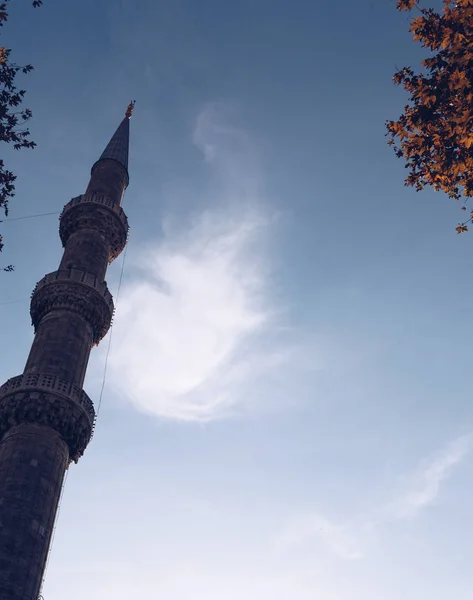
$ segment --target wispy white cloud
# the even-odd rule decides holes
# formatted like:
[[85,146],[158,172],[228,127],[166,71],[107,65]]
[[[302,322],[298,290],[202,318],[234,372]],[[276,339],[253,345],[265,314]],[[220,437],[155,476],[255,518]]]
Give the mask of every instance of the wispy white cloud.
[[424,508],[434,503],[441,489],[441,485],[450,475],[455,466],[459,464],[465,457],[471,448],[472,440],[472,435],[465,435],[456,439],[448,445],[440,455],[415,473],[407,490],[399,499],[389,506],[388,510],[394,518],[400,519],[414,517]]
[[365,515],[352,515],[347,523],[338,523],[317,512],[303,513],[290,518],[276,538],[276,548],[284,553],[290,553],[300,546],[306,550],[322,543],[333,555],[345,560],[356,560],[364,558],[369,555],[369,549],[372,543],[383,544],[384,531],[389,522],[415,517],[425,508],[434,503],[440,492],[442,483],[450,476],[453,469],[465,458],[473,443],[473,433],[455,438],[437,457],[426,464],[409,477],[409,483],[406,490],[395,499]]
[[206,420],[225,415],[235,400],[223,384],[239,378],[239,371],[245,374],[252,365],[245,359],[237,360],[238,351],[249,338],[262,332],[270,316],[264,297],[266,283],[256,261],[251,262],[243,256],[247,243],[263,225],[254,215],[243,215],[237,221],[205,215],[185,234],[149,248],[137,257],[143,274],[134,282],[124,287],[120,300],[120,310],[114,330],[114,344],[110,362],[114,382],[127,391],[136,406],[159,415],[174,418]]
[[127,269],[133,280],[123,286],[114,329],[113,347],[109,363],[113,385],[122,390],[138,408],[161,417],[205,421],[228,416],[247,398],[238,394],[239,387],[253,377],[280,366],[289,356],[290,348],[276,344],[269,350],[267,340],[277,329],[275,306],[271,299],[271,283],[265,246],[273,220],[258,191],[258,171],[255,167],[248,135],[224,124],[221,111],[212,105],[199,114],[193,140],[209,162],[210,176],[219,194],[219,207],[188,218],[185,229],[174,225],[171,219],[166,220],[162,239],[141,249]]
[[278,549],[285,552],[292,551],[295,547],[311,545],[316,541],[320,542],[334,554],[338,557],[345,560],[358,560],[364,557],[365,551],[360,542],[348,529],[346,526],[332,521],[320,514],[316,513],[301,515],[290,520],[281,533],[277,536],[276,543]]

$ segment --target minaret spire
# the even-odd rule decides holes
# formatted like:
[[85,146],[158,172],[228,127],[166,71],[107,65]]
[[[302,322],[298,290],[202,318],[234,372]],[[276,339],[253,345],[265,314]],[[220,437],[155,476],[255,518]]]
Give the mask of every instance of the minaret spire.
[[134,105],[134,101],[128,105],[125,116],[99,158],[94,164],[91,170],[91,176],[89,184],[86,191],[88,195],[92,194],[107,195],[112,199],[114,203],[121,204],[123,194],[129,183],[128,165],[129,143],[129,123]]
[[108,159],[115,160],[121,164],[128,171],[128,160],[129,138],[129,118],[125,117],[110,140],[95,166],[99,161]]
[[127,240],[128,222],[121,206],[123,193],[129,182],[128,167],[129,121],[133,107],[132,102],[124,118],[99,159],[94,165],[86,192],[66,204],[60,216],[60,235],[64,250],[59,269],[39,281],[32,295],[30,310],[35,335],[23,374],[8,380],[0,389],[0,600],[36,600],[39,594],[65,470],[82,456],[91,438],[95,421],[94,405],[82,388],[91,349],[105,336],[110,326],[114,308],[112,297],[105,282],[106,266],[122,252]]
[[132,115],[135,103],[133,100],[127,107],[124,118],[107,145],[99,159],[92,168],[92,174],[100,161],[105,160],[115,160],[120,164],[128,171],[129,136],[129,121]]

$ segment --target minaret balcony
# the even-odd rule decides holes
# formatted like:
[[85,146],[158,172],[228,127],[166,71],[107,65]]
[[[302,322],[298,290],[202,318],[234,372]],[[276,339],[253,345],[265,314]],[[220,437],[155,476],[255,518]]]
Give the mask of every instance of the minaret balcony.
[[31,298],[30,313],[33,325],[36,331],[41,321],[45,316],[53,311],[65,310],[77,313],[85,319],[92,327],[94,344],[98,344],[108,331],[110,327],[114,311],[113,299],[106,283],[83,271],[74,269],[56,271],[47,275],[37,283]]
[[25,423],[49,427],[57,431],[68,445],[71,460],[76,462],[83,453],[93,434],[96,415],[92,401],[84,391],[77,386],[54,375],[42,373],[28,373],[9,379],[0,389],[0,439],[11,427]]
[[108,196],[95,193],[89,193],[74,198],[66,204],[60,216],[60,227],[59,231],[62,243],[64,248],[71,234],[82,229],[91,229],[100,233],[109,245],[109,264],[122,252],[126,244],[129,228],[127,218],[122,207]]

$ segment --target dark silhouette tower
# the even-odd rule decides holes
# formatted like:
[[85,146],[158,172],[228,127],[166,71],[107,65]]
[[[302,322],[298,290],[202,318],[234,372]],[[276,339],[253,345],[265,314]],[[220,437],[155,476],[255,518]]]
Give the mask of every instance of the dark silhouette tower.
[[122,196],[129,182],[128,169],[129,121],[134,103],[128,107],[125,117],[99,159],[92,167],[90,180],[85,194],[72,199],[64,208],[60,217],[60,235],[64,250],[58,270],[45,276],[36,286],[32,295],[30,310],[35,336],[23,374],[8,380],[0,389],[0,600],[37,600],[39,594],[65,472],[71,462],[77,462],[90,441],[94,429],[95,413],[93,403],[82,388],[91,349],[105,336],[110,326],[114,308],[112,298],[104,279],[108,264],[120,254],[126,244],[128,229],[127,219],[121,207]]

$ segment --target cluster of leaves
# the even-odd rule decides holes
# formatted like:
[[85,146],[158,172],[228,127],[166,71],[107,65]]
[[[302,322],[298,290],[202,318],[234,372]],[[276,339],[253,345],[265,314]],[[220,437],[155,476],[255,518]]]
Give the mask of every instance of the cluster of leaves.
[[[473,194],[473,0],[443,0],[443,10],[439,12],[419,6],[419,0],[398,0],[397,8],[402,11],[418,10],[418,15],[410,21],[410,30],[414,40],[430,51],[430,56],[421,62],[426,72],[415,73],[412,68],[406,67],[396,72],[393,79],[395,84],[403,86],[410,96],[403,113],[397,121],[388,121],[386,125],[389,144],[393,146],[397,157],[406,159],[405,167],[410,170],[404,184],[420,191],[426,186],[432,186],[434,190],[445,192],[449,197],[466,202]],[[473,219],[473,211],[468,219],[457,226],[456,230],[459,234],[468,230],[468,225]]]
[[[19,72],[27,74],[34,68],[30,65],[20,66],[11,61],[11,49],[0,47],[0,141],[13,144],[14,148],[18,150],[22,148],[35,148],[35,143],[29,139],[30,133],[25,124],[32,116],[30,109],[20,109],[26,90],[16,89],[15,78]],[[8,200],[14,196],[16,175],[5,166],[4,161],[0,158],[0,208],[8,216]],[[8,18],[8,0],[0,2],[0,27],[3,27]],[[42,6],[42,0],[34,0],[32,6],[37,7]],[[0,252],[3,247],[2,239],[0,235]],[[8,266],[5,270],[11,270]]]

